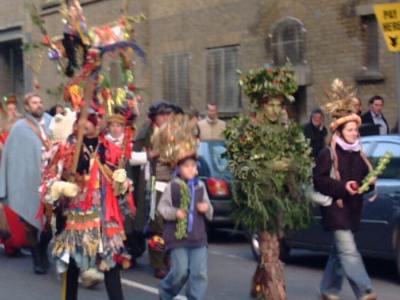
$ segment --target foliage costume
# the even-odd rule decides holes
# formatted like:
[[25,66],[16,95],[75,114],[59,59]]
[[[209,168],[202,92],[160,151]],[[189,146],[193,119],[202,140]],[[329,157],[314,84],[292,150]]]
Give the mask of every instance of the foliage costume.
[[266,68],[250,71],[240,82],[245,92],[257,109],[257,115],[253,118],[243,115],[236,118],[228,126],[226,132],[226,142],[230,161],[229,166],[233,173],[235,189],[233,216],[237,223],[242,225],[250,231],[259,233],[260,241],[261,260],[253,279],[252,294],[259,299],[280,300],[286,299],[283,263],[279,260],[280,244],[279,239],[286,230],[294,230],[304,228],[309,224],[312,217],[309,203],[304,198],[306,187],[310,183],[312,164],[310,157],[310,148],[299,126],[288,120],[283,109],[284,100],[294,101],[292,95],[297,89],[293,71],[287,67],[274,69]]

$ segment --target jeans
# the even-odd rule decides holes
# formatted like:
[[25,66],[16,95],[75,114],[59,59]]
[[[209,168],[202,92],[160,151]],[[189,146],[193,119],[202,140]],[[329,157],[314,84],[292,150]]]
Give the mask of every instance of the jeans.
[[321,294],[337,296],[341,289],[344,277],[347,278],[353,291],[357,298],[360,298],[373,290],[371,281],[367,273],[361,256],[357,249],[352,231],[348,230],[336,230],[334,233],[334,243],[328,260],[320,286]]
[[171,255],[171,268],[168,274],[160,283],[159,289],[160,295],[160,299],[165,300],[172,300],[178,294],[188,280],[188,283],[186,293],[188,300],[199,300],[204,299],[206,291],[207,285],[207,246],[202,247],[188,248],[178,248],[171,250],[170,257]]

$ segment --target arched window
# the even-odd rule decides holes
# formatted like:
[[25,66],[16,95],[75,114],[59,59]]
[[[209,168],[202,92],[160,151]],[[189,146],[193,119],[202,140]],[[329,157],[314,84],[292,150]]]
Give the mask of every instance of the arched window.
[[297,19],[291,17],[287,17],[279,21],[274,25],[270,34],[270,43],[273,59],[273,63],[278,66],[284,65],[288,60],[294,65],[300,64],[304,62],[305,40],[305,31],[303,23]]

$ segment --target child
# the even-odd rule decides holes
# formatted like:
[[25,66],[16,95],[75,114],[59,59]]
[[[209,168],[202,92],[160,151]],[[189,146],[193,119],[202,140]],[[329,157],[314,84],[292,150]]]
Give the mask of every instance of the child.
[[211,220],[213,213],[213,209],[209,200],[204,184],[198,179],[197,160],[196,156],[193,155],[182,159],[177,164],[177,176],[167,185],[158,205],[158,211],[165,221],[164,226],[164,236],[167,251],[170,251],[171,263],[171,268],[168,274],[160,283],[160,299],[165,300],[172,300],[180,291],[186,282],[189,282],[186,294],[189,299],[204,299],[207,285],[207,244],[206,219]]

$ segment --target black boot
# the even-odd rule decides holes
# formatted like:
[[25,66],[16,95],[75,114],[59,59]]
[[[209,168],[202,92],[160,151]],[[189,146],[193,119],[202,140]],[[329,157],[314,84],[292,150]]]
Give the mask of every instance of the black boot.
[[116,267],[112,268],[104,273],[105,277],[105,283],[106,289],[109,299],[116,300],[124,300],[121,281],[120,271],[118,266],[114,266]]
[[32,257],[33,261],[33,269],[35,274],[42,275],[46,274],[47,271],[45,267],[42,259],[40,253],[38,245],[34,246],[36,247],[31,248]]
[[46,228],[41,232],[38,247],[40,258],[46,271],[47,271],[50,265],[49,259],[48,256],[48,246],[52,238],[52,233],[51,229],[47,228]]

